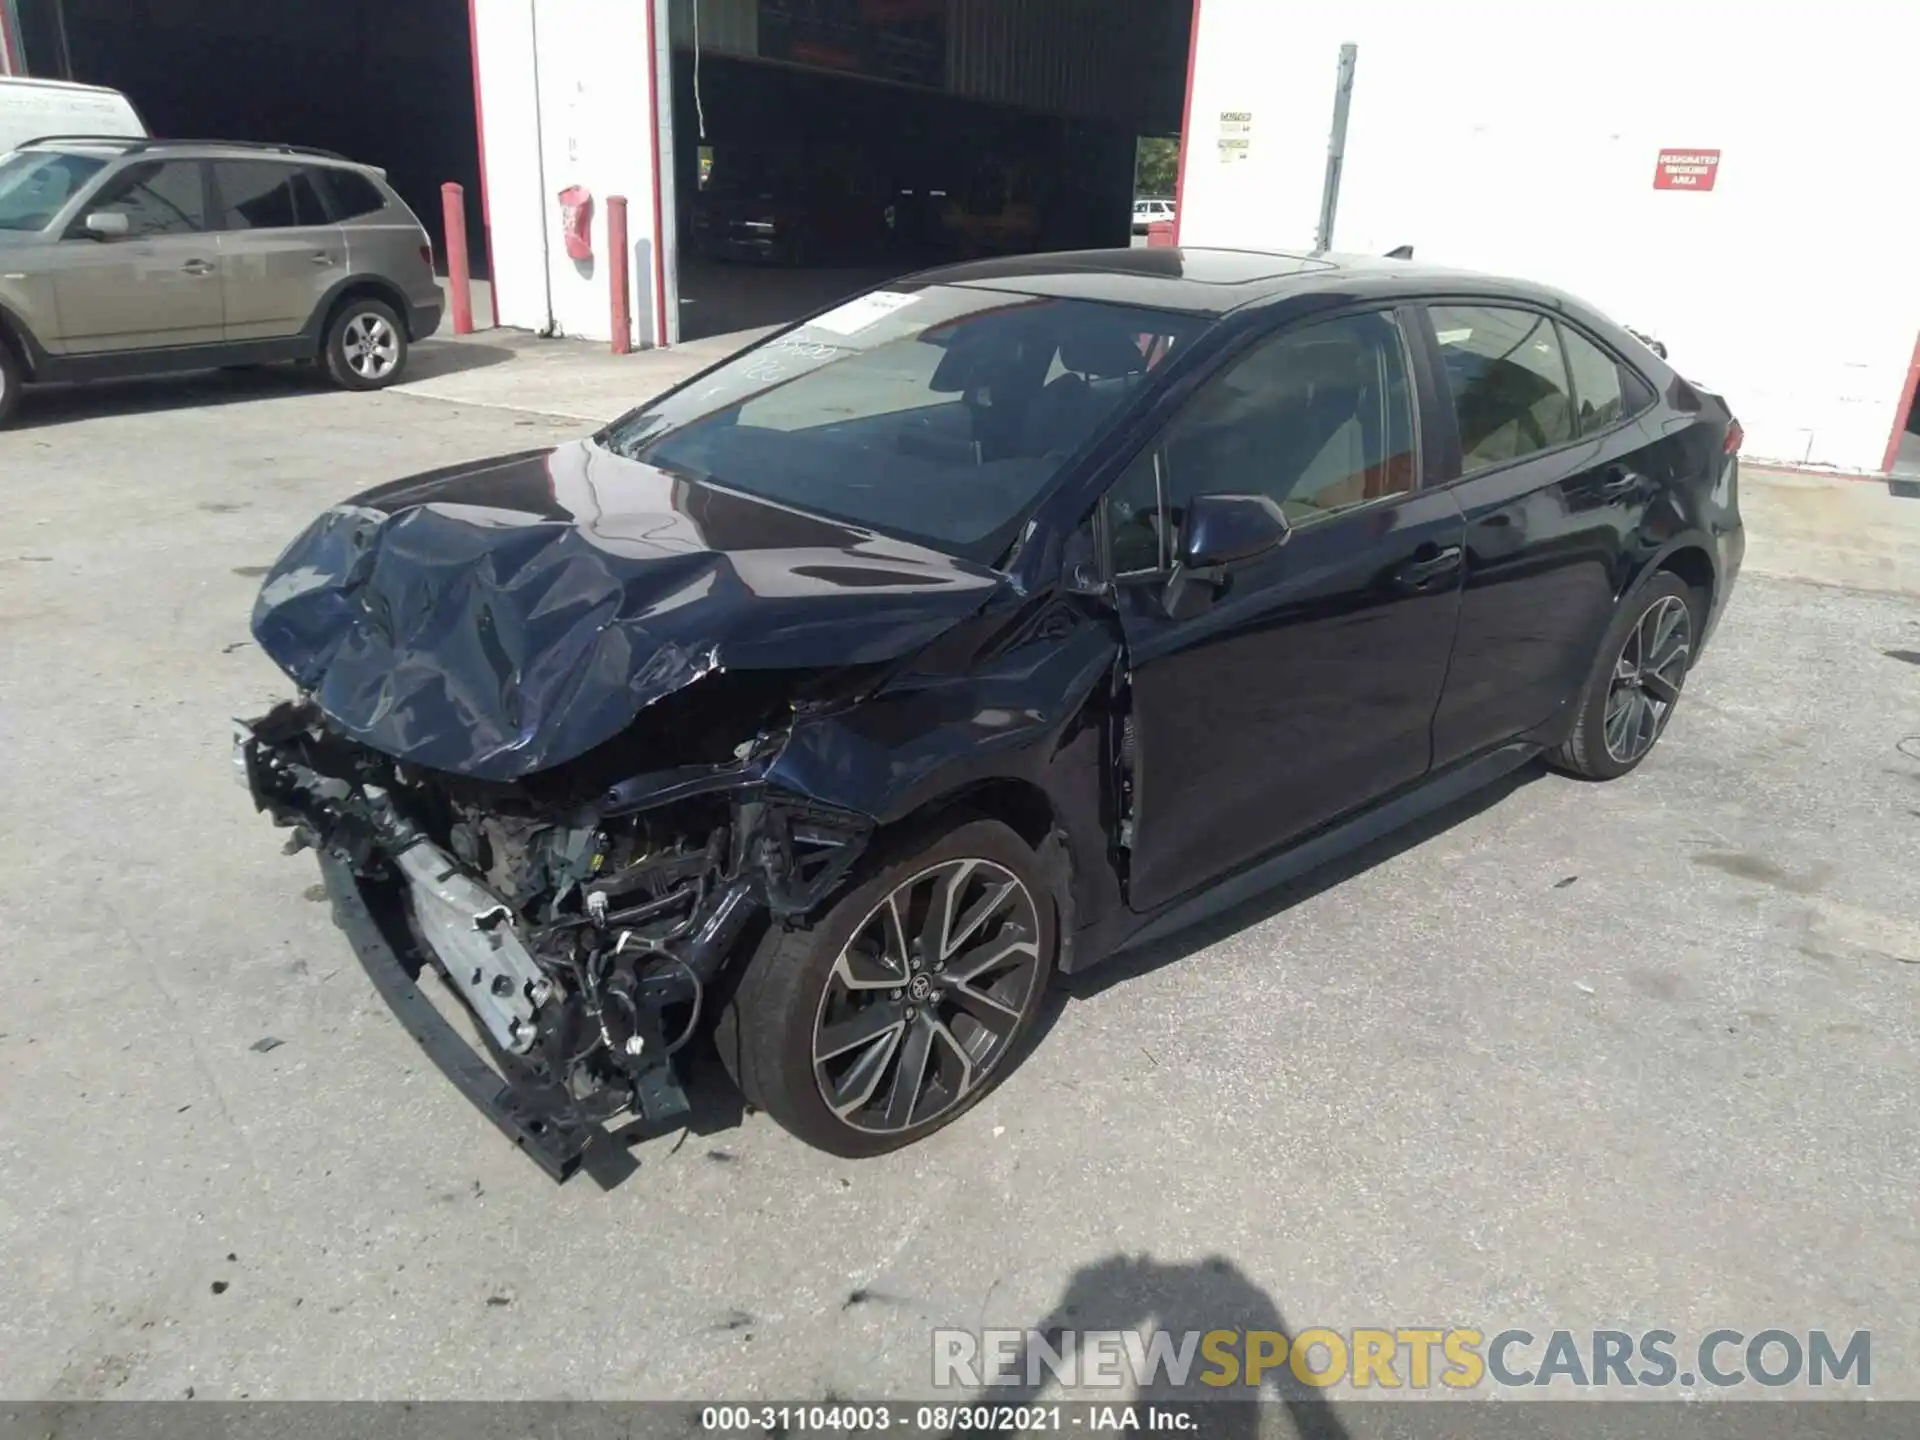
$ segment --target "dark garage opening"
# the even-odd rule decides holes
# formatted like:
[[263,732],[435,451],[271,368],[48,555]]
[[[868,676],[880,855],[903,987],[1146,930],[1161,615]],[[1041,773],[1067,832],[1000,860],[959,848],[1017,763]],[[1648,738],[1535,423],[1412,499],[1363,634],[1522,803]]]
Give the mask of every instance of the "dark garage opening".
[[691,0],[674,8],[672,93],[681,338],[686,340],[789,321],[898,274],[974,256],[1129,245],[1139,139],[1177,133],[1182,119],[1192,0],[700,0],[700,49],[694,50]]
[[475,274],[486,274],[467,0],[333,0],[313,5],[286,0],[17,0],[29,73],[110,86],[127,93],[156,136],[261,141],[320,147],[381,168],[428,229],[443,267],[446,252],[440,186],[451,179],[465,186],[467,229]]

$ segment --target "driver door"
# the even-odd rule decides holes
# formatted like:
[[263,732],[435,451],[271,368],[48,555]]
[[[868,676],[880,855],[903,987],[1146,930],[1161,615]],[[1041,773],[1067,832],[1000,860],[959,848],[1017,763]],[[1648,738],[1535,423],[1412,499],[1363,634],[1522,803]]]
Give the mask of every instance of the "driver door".
[[[209,228],[205,165],[197,160],[136,162],[106,182],[58,244],[52,273],[66,355],[176,347],[218,342],[223,338],[224,314],[217,239]],[[96,239],[81,228],[86,214],[123,213],[130,223],[125,237]]]
[[[1134,828],[1128,903],[1143,912],[1197,889],[1338,817],[1425,775],[1431,763],[1431,724],[1447,671],[1460,601],[1463,514],[1448,492],[1421,490],[1416,406],[1406,344],[1392,312],[1376,310],[1322,321],[1269,337],[1210,381],[1128,471],[1107,500],[1106,533],[1130,660],[1134,727]],[[1168,604],[1184,506],[1206,494],[1262,495],[1278,502],[1292,529],[1282,544],[1237,564],[1209,586],[1200,606]]]

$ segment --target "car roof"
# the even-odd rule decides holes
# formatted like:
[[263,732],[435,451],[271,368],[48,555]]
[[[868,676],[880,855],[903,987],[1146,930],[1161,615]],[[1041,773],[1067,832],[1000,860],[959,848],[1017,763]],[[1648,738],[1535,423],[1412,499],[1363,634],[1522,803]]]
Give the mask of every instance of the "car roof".
[[1454,270],[1385,257],[1192,247],[1138,247],[986,259],[909,276],[910,283],[955,285],[1063,299],[1082,299],[1218,317],[1237,310],[1315,291],[1361,287],[1377,293],[1464,292],[1527,297],[1554,304],[1566,299],[1546,287],[1463,270]]
[[343,165],[372,174],[382,173],[376,167],[358,162],[332,151],[319,148],[269,142],[72,134],[43,136],[20,144],[19,149],[42,149],[87,153],[191,155],[195,158],[226,159],[284,158]]
[[0,75],[0,86],[17,86],[106,95],[117,95],[121,93],[111,87],[72,81],[21,75]]

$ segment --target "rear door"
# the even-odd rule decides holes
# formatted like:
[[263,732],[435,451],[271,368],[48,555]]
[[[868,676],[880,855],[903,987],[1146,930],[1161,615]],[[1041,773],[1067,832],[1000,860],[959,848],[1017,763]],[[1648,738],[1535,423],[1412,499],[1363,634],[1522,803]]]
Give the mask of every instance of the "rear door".
[[[210,229],[205,164],[197,160],[138,161],[108,178],[85,204],[49,257],[60,327],[60,353],[80,355],[213,343],[222,339],[223,315],[217,239]],[[126,215],[129,227],[126,237],[99,239],[84,231],[85,215],[107,212]]]
[[[1130,659],[1135,752],[1130,904],[1144,912],[1424,775],[1430,763],[1430,722],[1442,689],[1456,623],[1463,523],[1447,491],[1421,490],[1414,373],[1395,313],[1382,309],[1313,322],[1265,340],[1214,378],[1131,467],[1107,500],[1105,521]],[[1284,545],[1233,570],[1211,605],[1185,618],[1168,613],[1164,573],[1186,505],[1197,494],[1262,494],[1278,502],[1293,529]]]
[[344,233],[331,219],[308,167],[281,160],[218,160],[212,167],[222,233],[219,237],[227,339],[233,341],[282,339],[300,334],[335,283],[346,276],[347,248]]
[[1549,313],[1503,300],[1433,305],[1427,310],[1446,418],[1455,428],[1448,440],[1452,488],[1466,519],[1466,574],[1453,662],[1434,720],[1434,762],[1437,767],[1523,734],[1554,718],[1586,680],[1624,572],[1623,554],[1643,525],[1656,488],[1648,472],[1657,438],[1642,423],[1655,397],[1635,372],[1582,332]]

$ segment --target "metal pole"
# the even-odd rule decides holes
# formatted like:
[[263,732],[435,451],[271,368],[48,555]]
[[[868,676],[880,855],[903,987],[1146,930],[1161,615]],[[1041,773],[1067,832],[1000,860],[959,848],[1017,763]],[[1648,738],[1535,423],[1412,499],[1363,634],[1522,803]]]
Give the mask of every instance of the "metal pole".
[[[649,11],[650,63],[654,84],[653,138],[654,196],[654,229],[650,291],[650,347],[663,347],[679,343],[679,253],[676,148],[679,143],[673,121],[671,14],[670,0],[653,0]],[[694,0],[695,20],[697,25],[699,0]]]
[[443,222],[447,255],[449,303],[453,332],[459,336],[473,333],[469,260],[465,222],[464,188],[456,182],[447,182],[442,186]]
[[628,248],[628,202],[625,196],[609,196],[607,206],[612,354],[625,355],[632,351],[632,319],[630,293],[630,269],[634,259]]
[[1331,250],[1335,215],[1344,157],[1349,110],[1357,53],[1357,45],[1349,43],[1340,47],[1334,111],[1315,248],[1317,253]]
[[64,0],[54,0],[53,11],[55,19],[58,54],[59,76],[70,81],[75,78],[67,27]]

